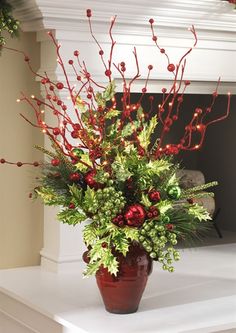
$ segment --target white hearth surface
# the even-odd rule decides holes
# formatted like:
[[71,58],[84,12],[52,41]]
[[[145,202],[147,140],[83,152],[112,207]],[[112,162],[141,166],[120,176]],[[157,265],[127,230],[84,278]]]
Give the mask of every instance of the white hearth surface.
[[111,314],[105,311],[95,282],[94,278],[82,278],[82,271],[85,265],[81,263],[81,270],[73,273],[53,273],[39,267],[29,267],[5,270],[0,270],[0,333],[34,332],[41,333],[77,333],[81,332],[94,333],[208,333],[218,332],[231,333],[236,332],[236,264],[235,257],[236,243],[181,250],[181,261],[175,264],[176,270],[174,274],[162,271],[158,264],[154,265],[154,269],[150,277],[138,312],[134,314],[124,315]]

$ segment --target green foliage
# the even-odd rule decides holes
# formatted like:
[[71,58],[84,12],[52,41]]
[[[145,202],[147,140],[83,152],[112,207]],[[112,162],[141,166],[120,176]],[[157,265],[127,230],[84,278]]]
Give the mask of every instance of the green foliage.
[[188,208],[188,214],[192,216],[200,221],[204,221],[211,220],[211,218],[208,212],[204,207],[199,205],[196,203],[192,205]]
[[84,221],[88,218],[87,217],[84,212],[79,211],[76,209],[68,209],[70,208],[63,210],[57,214],[57,216],[58,220],[64,223],[75,226],[75,225]]
[[68,186],[70,194],[71,194],[73,200],[74,199],[76,203],[76,204],[80,206],[81,207],[83,203],[83,193],[82,189],[75,184],[73,184]]
[[45,204],[46,205],[53,206],[57,206],[64,205],[65,203],[65,197],[61,195],[58,195],[54,189],[49,187],[39,187],[35,189],[35,192],[41,197]]
[[138,138],[142,147],[146,150],[150,144],[151,136],[154,132],[155,129],[157,125],[157,116],[155,116],[151,118],[148,124],[145,124],[143,129],[141,133],[139,134]]
[[112,164],[112,169],[117,179],[121,180],[119,181],[124,181],[132,176],[132,172],[129,171],[129,168],[127,158],[123,155],[118,153],[115,158],[115,160]]
[[5,38],[2,35],[2,31],[6,30],[5,31],[10,34],[11,37],[15,37],[18,36],[19,26],[19,21],[15,19],[12,15],[12,6],[5,0],[1,0],[0,3],[0,46],[5,44],[6,42]]
[[118,116],[121,112],[122,111],[116,110],[111,110],[107,112],[105,116],[105,119],[111,119]]

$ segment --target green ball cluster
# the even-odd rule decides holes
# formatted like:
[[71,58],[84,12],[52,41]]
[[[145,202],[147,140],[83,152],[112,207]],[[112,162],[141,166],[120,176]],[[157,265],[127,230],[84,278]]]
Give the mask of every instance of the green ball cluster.
[[180,258],[179,252],[174,249],[174,247],[177,243],[177,238],[176,234],[167,230],[164,225],[159,222],[155,221],[146,221],[143,225],[139,232],[139,241],[145,249],[149,254],[152,259],[161,262],[163,270],[167,270],[170,272],[174,272],[174,267],[172,266],[173,260],[178,261]]
[[5,39],[1,34],[3,30],[7,31],[11,36],[17,35],[17,32],[19,28],[19,21],[16,20],[12,17],[11,12],[11,6],[6,3],[3,3],[2,7],[0,10],[0,45],[4,45],[5,43]]
[[93,220],[102,223],[100,224],[105,224],[111,222],[114,217],[124,208],[125,204],[125,199],[123,196],[121,191],[116,191],[114,187],[110,186],[109,186],[102,189],[98,189],[95,194],[94,201],[93,199],[93,204],[89,207],[88,211],[93,215]]

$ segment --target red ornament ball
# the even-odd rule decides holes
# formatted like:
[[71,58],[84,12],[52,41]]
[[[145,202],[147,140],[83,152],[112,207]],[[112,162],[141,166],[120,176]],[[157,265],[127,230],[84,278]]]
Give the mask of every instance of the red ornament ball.
[[84,178],[85,180],[85,181],[90,188],[92,188],[96,189],[101,188],[102,184],[98,183],[94,178],[96,174],[96,170],[92,170],[88,172],[87,173]]
[[128,226],[135,227],[141,227],[144,222],[145,216],[146,214],[144,208],[139,204],[135,204],[128,207],[127,208],[125,213],[124,216],[126,220]]
[[167,69],[169,72],[173,72],[175,69],[175,65],[173,64],[169,64],[167,68]]
[[105,71],[105,75],[109,77],[110,75],[111,77],[112,72],[108,69]]
[[153,190],[149,192],[148,195],[149,199],[153,202],[159,202],[161,200],[161,196],[159,191]]
[[22,162],[18,162],[15,164],[19,167],[20,167],[24,164]]
[[6,160],[2,158],[1,157],[0,163],[2,164],[6,163]]
[[154,19],[152,17],[150,20],[149,18],[149,23],[152,24],[154,23]]

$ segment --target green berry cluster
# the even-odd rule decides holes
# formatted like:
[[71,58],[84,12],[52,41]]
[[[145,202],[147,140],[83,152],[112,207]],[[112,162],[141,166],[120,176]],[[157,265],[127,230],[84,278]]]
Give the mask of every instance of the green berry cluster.
[[174,267],[172,266],[173,260],[178,261],[180,258],[179,252],[174,249],[174,247],[177,243],[177,237],[175,233],[168,231],[164,224],[158,221],[146,221],[143,225],[139,232],[139,241],[147,252],[148,252],[151,258],[158,261],[162,263],[163,270],[167,270],[170,272],[174,272]]
[[3,30],[7,31],[9,34],[13,36],[16,35],[19,28],[19,21],[15,20],[12,16],[11,13],[11,6],[9,5],[4,1],[0,9],[0,45],[4,45],[5,43],[5,39],[1,34]]
[[95,193],[94,199],[93,200],[93,204],[88,208],[89,214],[90,212],[93,216],[93,220],[101,223],[102,224],[108,223],[124,208],[125,204],[125,199],[123,196],[121,191],[116,191],[114,187],[110,186],[109,186],[102,189],[98,189]]

